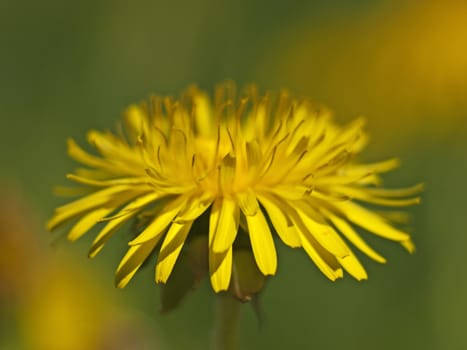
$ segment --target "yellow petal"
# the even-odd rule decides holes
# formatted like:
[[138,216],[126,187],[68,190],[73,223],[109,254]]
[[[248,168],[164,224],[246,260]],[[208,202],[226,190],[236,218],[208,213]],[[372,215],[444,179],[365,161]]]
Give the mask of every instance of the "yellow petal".
[[91,186],[102,187],[106,187],[122,185],[134,185],[143,184],[143,185],[148,183],[147,177],[131,177],[115,179],[107,180],[101,180],[91,179],[76,175],[72,174],[67,174],[67,179],[74,181],[78,183]]
[[235,150],[236,161],[235,164],[235,172],[234,177],[238,179],[244,178],[245,179],[249,176],[247,175],[253,173],[249,168],[247,157],[246,144],[242,137],[238,137],[236,141]]
[[250,216],[246,216],[250,240],[255,259],[259,269],[264,275],[274,275],[277,268],[277,258],[276,251],[271,233],[267,222],[262,211],[263,210],[258,210],[255,215]]
[[[348,246],[338,234],[336,234],[335,239],[339,244],[345,248],[348,253],[347,255],[342,257],[340,256],[335,256],[335,258],[340,265],[351,275],[358,280],[362,280],[368,278],[367,274],[364,268]],[[326,251],[320,250],[318,245],[315,244],[315,248],[317,249],[319,255],[323,257],[325,261],[330,261],[334,262],[333,258],[326,255]]]
[[171,273],[182,248],[186,238],[191,228],[192,222],[180,224],[174,222],[170,227],[165,238],[160,251],[157,262],[155,276],[156,283],[166,283]]
[[56,209],[52,218],[48,221],[47,226],[48,230],[52,231],[53,230],[63,223],[83,213],[95,208],[105,205],[115,199],[117,199],[122,196],[127,196],[129,193],[123,194],[123,192],[128,191],[132,193],[133,196],[137,196],[138,192],[131,192],[131,186],[113,186],[93,193],[67,204]]
[[310,232],[320,245],[335,256],[344,257],[348,255],[349,251],[342,242],[337,233],[331,226],[324,222],[312,208],[307,204],[303,202],[294,202],[294,206],[301,221],[302,221],[308,232]]
[[268,127],[267,121],[268,113],[267,109],[268,103],[267,95],[260,103],[257,107],[257,108],[254,115],[255,125],[255,133],[258,137],[262,138],[267,130],[267,125]]
[[415,248],[416,249],[414,244],[411,239],[404,241],[400,242],[403,247],[410,253],[411,253],[415,252]]
[[334,187],[335,191],[350,197],[350,198],[359,200],[374,204],[386,206],[390,206],[399,207],[408,206],[420,203],[420,198],[396,199],[391,199],[376,197],[369,194],[366,188],[357,188],[351,187],[337,186]]
[[220,215],[220,211],[222,203],[222,199],[218,198],[219,199],[216,199],[212,205],[209,220],[209,247],[212,248],[212,246],[216,232],[219,219]]
[[119,228],[127,221],[138,213],[140,209],[151,203],[159,198],[159,194],[151,193],[140,197],[134,200],[124,207],[120,212],[123,215],[119,215],[114,219],[108,222],[105,226],[99,233],[93,242],[90,250],[88,254],[91,258],[95,257],[100,251],[108,240],[115,232]]
[[86,233],[90,229],[95,225],[96,225],[98,221],[105,217],[116,208],[108,208],[104,207],[102,208],[98,208],[88,213],[81,218],[72,228],[68,234],[67,237],[70,241],[74,241],[78,239]]
[[364,280],[368,279],[368,276],[366,271],[362,265],[356,257],[351,251],[350,254],[343,258],[336,257],[338,261],[346,271],[356,279],[360,281],[360,280]]
[[140,267],[150,255],[159,241],[162,235],[156,237],[149,241],[137,246],[131,246],[125,255],[122,259],[116,271],[115,279],[115,283],[118,288],[124,288],[132,278]]
[[407,197],[415,195],[423,191],[424,187],[424,184],[418,184],[416,185],[411,187],[400,189],[393,189],[371,188],[367,188],[366,191],[369,194],[373,196],[384,197],[390,197],[388,198],[397,197]]
[[125,112],[125,126],[127,130],[132,142],[136,143],[136,141],[141,135],[146,134],[146,129],[147,119],[144,111],[140,106],[136,105],[130,105]]
[[234,241],[237,234],[239,222],[239,209],[235,202],[232,199],[224,198],[220,207],[219,216],[215,233],[213,240],[212,248],[214,252],[222,253],[229,249],[232,245]]
[[378,173],[382,173],[387,172],[396,168],[400,165],[400,160],[396,158],[393,158],[388,160],[375,163],[366,164],[352,165],[345,169],[345,174],[350,175],[356,175],[361,174],[361,175],[372,172]]
[[393,222],[397,224],[407,225],[410,221],[410,215],[408,212],[398,211],[390,211],[383,210],[379,211],[374,211],[383,218],[391,222]]
[[285,200],[301,200],[310,189],[309,187],[300,185],[288,185],[290,186],[284,185],[279,185],[269,189],[269,191],[273,193],[279,197]]
[[109,178],[109,174],[107,171],[99,169],[78,168],[75,171],[75,175],[87,178],[102,179],[107,179]]
[[375,173],[372,173],[368,175],[362,175],[361,179],[356,182],[357,184],[362,185],[374,185],[376,186],[381,185],[382,181],[381,177]]
[[197,130],[200,135],[208,136],[212,135],[213,131],[212,124],[212,115],[209,98],[205,93],[198,92],[193,96],[194,104],[194,113]]
[[294,248],[301,246],[301,241],[295,227],[289,219],[287,219],[287,207],[281,206],[279,201],[270,196],[265,195],[261,195],[257,197],[266,210],[267,214],[280,238],[287,245]]
[[187,221],[193,221],[203,214],[206,210],[212,203],[212,194],[207,193],[203,195],[197,195],[193,196],[189,201],[188,199],[188,204],[177,217],[175,221],[181,223]]
[[216,293],[223,291],[228,289],[230,282],[232,270],[232,248],[230,247],[226,252],[220,253],[216,253],[211,249],[209,249],[209,264],[211,285]]
[[307,232],[305,227],[301,224],[297,222],[296,224],[301,240],[301,244],[308,255],[315,264],[324,275],[332,281],[342,277],[343,275],[342,269],[338,268],[334,270],[318,252],[316,248],[318,244],[311,234]]
[[[323,177],[336,172],[344,166],[351,159],[352,155],[345,144],[342,149],[338,148],[324,158],[318,160],[320,161],[316,164],[316,168],[314,171],[317,177]],[[304,161],[303,164],[307,164]]]
[[313,183],[316,187],[323,186],[346,185],[356,183],[362,183],[362,181],[367,181],[374,173],[367,173],[363,175],[358,175],[352,176],[344,174],[326,176],[313,179]]
[[337,229],[353,244],[361,251],[374,260],[380,263],[386,263],[386,259],[379,254],[375,251],[369,246],[367,244],[355,231],[346,221],[334,215],[329,212],[326,212],[326,217],[328,217]]
[[111,170],[114,168],[107,160],[91,155],[83,150],[78,145],[72,138],[67,140],[68,152],[69,156],[73,159],[81,163],[91,167],[97,168],[101,168]]
[[110,159],[116,160],[116,157],[123,157],[127,158],[128,156],[131,158],[131,151],[126,147],[122,147],[122,141],[112,134],[108,132],[106,133],[95,130],[89,130],[87,133],[87,138],[89,143],[95,147],[105,158]]
[[219,170],[219,184],[221,192],[228,192],[230,191],[235,174],[236,159],[229,154],[227,154],[222,161]]
[[259,208],[255,195],[250,189],[249,191],[241,193],[239,193],[236,197],[240,207],[241,207],[244,214],[248,216],[255,215],[257,211]]
[[252,169],[256,169],[258,166],[263,157],[262,156],[261,148],[257,140],[256,139],[249,142],[246,142],[245,146],[247,159],[248,168]]
[[159,212],[155,218],[136,238],[129,242],[129,245],[139,245],[153,239],[157,236],[164,232],[164,231],[180,211],[186,204],[187,199],[183,196],[181,196],[170,202]]
[[333,142],[340,143],[346,143],[352,141],[355,137],[357,135],[361,134],[363,126],[366,124],[366,120],[362,117],[359,117],[351,122],[351,123],[343,127],[340,133]]
[[388,239],[396,241],[407,241],[410,237],[408,234],[393,227],[386,222],[386,221],[376,214],[352,202],[348,201],[349,202],[337,202],[332,204],[337,208],[351,221],[365,229],[375,234]]
[[107,167],[100,167],[115,175],[126,176],[130,175],[139,176],[144,175],[144,170],[147,166],[144,161],[140,152],[135,152],[134,148],[130,147],[119,138],[109,132],[104,133],[94,130],[90,130],[87,134],[88,142],[94,146],[105,159],[109,160]]
[[188,147],[188,136],[183,130],[175,128],[172,128],[169,137],[169,147],[173,153],[178,155],[176,156],[186,160],[187,160],[188,152],[187,145]]

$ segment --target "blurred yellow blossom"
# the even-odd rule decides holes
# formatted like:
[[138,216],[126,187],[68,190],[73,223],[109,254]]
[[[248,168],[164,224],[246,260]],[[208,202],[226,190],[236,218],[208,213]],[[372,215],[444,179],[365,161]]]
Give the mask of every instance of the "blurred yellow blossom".
[[[430,0],[422,2],[380,2],[360,11],[333,15],[321,20],[300,22],[293,28],[283,33],[263,54],[276,59],[263,60],[260,69],[267,76],[271,70],[277,72],[272,79],[287,83],[297,89],[333,105],[342,116],[364,113],[370,120],[370,127],[382,144],[397,147],[412,140],[414,135],[427,137],[450,135],[461,127],[466,131],[467,101],[464,96],[467,88],[467,5],[465,1],[451,0],[445,1]],[[397,142],[393,141],[397,132]]]
[[2,249],[0,256],[0,309],[8,308],[8,314],[0,313],[0,321],[8,322],[10,328],[15,332],[11,334],[2,334],[0,348],[14,346],[21,349],[48,350],[78,350],[127,349],[131,348],[144,349],[154,349],[155,333],[146,331],[150,325],[134,312],[129,311],[109,293],[100,288],[96,280],[97,276],[86,271],[69,257],[65,258],[56,251],[52,252],[41,239],[42,232],[38,229],[37,220],[20,190],[2,183],[2,194],[0,198],[0,242]]

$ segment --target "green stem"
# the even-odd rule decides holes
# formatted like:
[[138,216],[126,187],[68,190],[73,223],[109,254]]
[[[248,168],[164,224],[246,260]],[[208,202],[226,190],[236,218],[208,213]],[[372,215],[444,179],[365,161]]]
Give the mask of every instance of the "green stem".
[[239,322],[239,312],[241,303],[230,295],[217,295],[216,307],[215,322],[213,345],[213,350],[233,350],[237,349],[237,338]]

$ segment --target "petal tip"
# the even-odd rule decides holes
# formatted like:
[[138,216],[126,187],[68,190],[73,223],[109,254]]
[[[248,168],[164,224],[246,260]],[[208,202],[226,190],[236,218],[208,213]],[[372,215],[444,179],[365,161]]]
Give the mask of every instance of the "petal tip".
[[96,257],[98,253],[102,250],[103,246],[103,244],[93,244],[93,245],[90,249],[88,253],[88,257],[92,259]]

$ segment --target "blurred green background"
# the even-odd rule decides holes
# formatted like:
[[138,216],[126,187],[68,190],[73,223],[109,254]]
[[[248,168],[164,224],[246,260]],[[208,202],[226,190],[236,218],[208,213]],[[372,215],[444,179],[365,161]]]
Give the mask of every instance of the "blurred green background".
[[467,275],[465,271],[467,174],[467,5],[465,1],[339,0],[324,2],[299,0],[215,1],[115,1],[0,0],[0,256],[0,349],[63,350],[98,349],[206,349],[210,343],[215,298],[205,282],[172,314],[160,315],[159,289],[153,282],[153,267],[141,271],[124,291],[113,288],[113,273],[125,248],[125,234],[119,234],[93,262],[85,258],[92,234],[73,245],[61,241],[52,246],[50,236],[43,228],[54,207],[64,202],[51,194],[54,184],[65,184],[64,175],[76,165],[66,157],[65,140],[71,135],[83,144],[86,129],[112,129],[126,106],[147,98],[150,93],[177,94],[192,82],[211,91],[215,84],[229,78],[240,84],[256,82],[262,90],[286,88],[296,94],[307,96],[332,108],[338,121],[345,122],[361,114],[367,117],[371,143],[363,158],[377,160],[399,155],[404,165],[385,179],[388,186],[406,186],[422,181],[428,184],[421,205],[413,209],[411,228],[418,252],[411,256],[394,244],[375,239],[370,242],[389,259],[385,266],[361,257],[371,277],[360,284],[349,277],[334,283],[327,281],[302,252],[279,248],[279,270],[262,295],[263,321],[260,328],[250,305],[242,305],[240,349],[466,349]]

